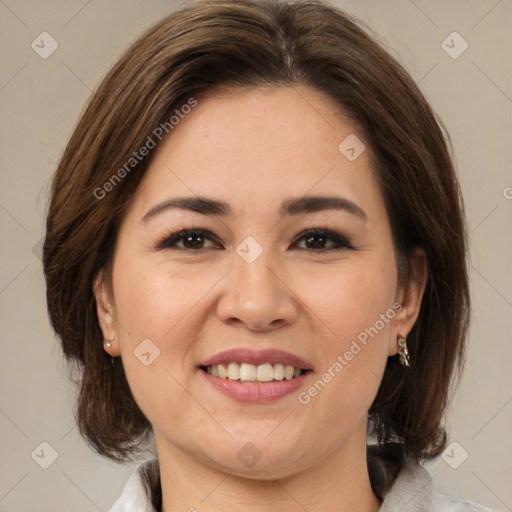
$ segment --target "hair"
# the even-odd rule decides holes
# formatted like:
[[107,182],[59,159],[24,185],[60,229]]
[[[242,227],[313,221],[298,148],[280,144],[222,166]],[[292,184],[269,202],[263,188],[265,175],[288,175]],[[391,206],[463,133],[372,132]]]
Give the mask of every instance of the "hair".
[[[426,252],[428,277],[419,315],[407,339],[414,366],[406,371],[395,357],[388,359],[381,385],[368,413],[369,431],[379,443],[398,442],[423,461],[439,455],[447,443],[442,419],[450,396],[451,385],[462,369],[470,309],[467,268],[467,235],[462,197],[451,156],[450,142],[439,120],[408,73],[385,49],[347,14],[321,1],[229,0],[201,1],[188,5],[155,24],[127,49],[92,95],[67,144],[52,181],[43,254],[47,302],[51,325],[60,339],[65,357],[80,370],[76,415],[79,430],[97,452],[118,461],[130,460],[150,437],[151,426],[132,396],[119,356],[113,359],[104,351],[93,289],[94,279],[102,273],[110,284],[112,260],[120,221],[151,161],[151,153],[133,162],[134,153],[144,146],[178,109],[222,88],[291,87],[301,84],[327,95],[361,130],[374,158],[374,169],[390,219],[399,279],[406,281],[415,278],[410,259],[415,249],[422,248]],[[128,177],[126,162],[134,163]]]

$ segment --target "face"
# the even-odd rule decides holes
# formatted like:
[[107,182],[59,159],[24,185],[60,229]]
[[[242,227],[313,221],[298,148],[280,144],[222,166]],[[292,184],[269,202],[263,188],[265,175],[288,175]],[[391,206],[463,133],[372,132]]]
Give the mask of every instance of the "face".
[[[371,163],[369,147],[355,125],[347,120],[327,97],[305,87],[245,90],[205,98],[174,128],[169,137],[160,144],[120,226],[113,263],[112,297],[100,281],[96,289],[99,320],[106,338],[116,338],[108,353],[121,356],[133,397],[153,426],[158,452],[176,451],[228,472],[262,478],[284,476],[304,470],[366,438],[367,412],[377,392],[388,357],[396,353],[398,334],[407,335],[416,317],[421,290],[397,287],[397,272],[389,220]],[[300,370],[292,380],[287,364]],[[247,462],[252,456],[260,459],[254,466]],[[168,202],[189,197],[174,207]],[[240,377],[235,363],[243,363]],[[223,351],[240,350],[224,356]]]

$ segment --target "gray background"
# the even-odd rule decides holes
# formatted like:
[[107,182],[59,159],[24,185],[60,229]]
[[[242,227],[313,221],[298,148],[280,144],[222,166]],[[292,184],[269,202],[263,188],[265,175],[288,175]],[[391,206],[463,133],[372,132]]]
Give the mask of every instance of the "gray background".
[[[0,511],[106,511],[118,495],[135,465],[120,466],[95,456],[78,434],[73,419],[74,391],[47,319],[40,255],[46,207],[48,182],[87,98],[128,43],[158,19],[171,12],[180,2],[166,1],[0,0],[0,105],[1,109],[0,186],[1,255],[0,276],[1,331],[0,384]],[[512,422],[511,338],[512,296],[511,263],[512,178],[510,154],[512,139],[511,0],[447,1],[405,0],[339,1],[335,3],[367,23],[416,79],[452,135],[471,233],[472,257],[471,272],[474,307],[466,372],[447,417],[451,444],[443,457],[429,466],[437,490],[445,494],[466,497],[503,511],[512,509],[510,426]],[[58,49],[45,60],[30,45],[45,30],[58,42]],[[455,59],[442,48],[442,42],[456,30],[470,46]],[[39,443],[48,442],[59,457],[45,470],[39,465],[51,462],[51,450]],[[451,38],[445,44],[458,54],[463,41]]]

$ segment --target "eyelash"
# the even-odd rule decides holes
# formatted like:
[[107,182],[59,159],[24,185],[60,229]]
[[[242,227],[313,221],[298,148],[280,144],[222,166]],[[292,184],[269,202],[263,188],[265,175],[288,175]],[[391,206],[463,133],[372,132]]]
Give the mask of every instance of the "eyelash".
[[[198,252],[212,248],[204,248],[196,249],[186,248],[176,249],[176,244],[191,236],[201,236],[205,239],[211,240],[217,243],[217,238],[210,231],[201,229],[184,229],[169,236],[167,235],[157,243],[157,249],[161,250],[172,249],[186,251],[193,251]],[[300,250],[312,251],[318,253],[324,253],[338,250],[355,249],[344,237],[333,231],[326,228],[314,228],[303,231],[299,236],[295,238],[293,244],[305,238],[317,236],[327,238],[336,243],[335,247],[316,249],[305,248]]]

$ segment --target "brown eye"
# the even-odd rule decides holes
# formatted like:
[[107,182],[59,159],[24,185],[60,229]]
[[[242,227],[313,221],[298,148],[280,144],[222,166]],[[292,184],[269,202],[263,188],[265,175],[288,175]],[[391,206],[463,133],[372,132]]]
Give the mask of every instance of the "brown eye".
[[[172,249],[197,251],[215,248],[219,249],[221,245],[215,236],[211,232],[200,229],[187,229],[178,232],[166,237],[157,244],[157,249]],[[321,228],[315,228],[303,232],[295,241],[293,245],[297,246],[300,242],[304,241],[306,247],[299,247],[300,250],[307,250],[315,252],[323,252],[346,249],[355,249],[342,235],[330,230]],[[208,242],[212,242],[214,245],[205,246]]]
[[208,249],[212,247],[204,247],[206,241],[216,240],[212,233],[204,230],[183,230],[167,237],[157,245],[158,249],[166,249],[195,250]]
[[296,239],[296,243],[299,241],[304,240],[306,245],[305,249],[312,250],[316,252],[329,251],[339,249],[355,249],[352,245],[348,243],[344,237],[332,231],[321,228],[315,228],[302,233],[300,237]]

